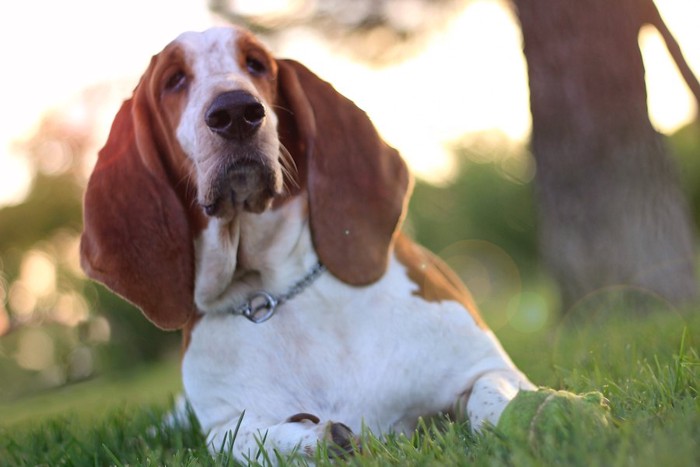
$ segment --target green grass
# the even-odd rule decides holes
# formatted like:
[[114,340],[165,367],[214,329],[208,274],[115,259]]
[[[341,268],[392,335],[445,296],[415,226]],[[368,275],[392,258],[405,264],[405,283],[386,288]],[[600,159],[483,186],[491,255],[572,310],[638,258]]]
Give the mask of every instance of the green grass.
[[83,423],[92,423],[105,417],[105,412],[118,407],[124,409],[135,409],[146,404],[162,405],[170,401],[181,388],[178,362],[169,362],[155,367],[142,367],[134,371],[114,376],[97,378],[10,402],[0,403],[0,430],[4,428],[30,427],[40,420],[62,415],[71,414]]
[[[465,424],[440,419],[425,422],[413,437],[393,436],[380,440],[365,433],[362,453],[346,460],[349,465],[373,466],[394,465],[483,465],[680,466],[700,465],[700,398],[700,361],[697,350],[700,333],[700,313],[683,315],[671,310],[646,315],[634,314],[617,315],[608,308],[590,309],[536,333],[523,334],[506,327],[498,331],[505,346],[518,364],[536,383],[577,392],[601,391],[610,401],[616,425],[605,432],[585,433],[558,440],[557,449],[543,449],[507,438],[495,431],[473,436]],[[97,381],[17,402],[13,407],[0,406],[0,465],[169,465],[233,465],[225,456],[212,458],[204,447],[204,439],[195,428],[157,428],[176,388],[176,368],[172,365],[162,369],[144,371],[127,379]],[[283,464],[304,464],[303,458],[282,459]],[[318,458],[317,465],[330,465],[328,461]]]

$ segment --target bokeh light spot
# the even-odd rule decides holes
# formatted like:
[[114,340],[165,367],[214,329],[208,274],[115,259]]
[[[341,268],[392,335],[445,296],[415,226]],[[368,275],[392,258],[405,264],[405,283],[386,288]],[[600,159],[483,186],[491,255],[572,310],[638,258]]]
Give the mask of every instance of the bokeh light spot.
[[38,371],[47,369],[54,364],[55,351],[53,339],[44,331],[38,328],[31,328],[26,330],[20,338],[16,352],[14,356],[15,360],[20,367],[30,370],[34,370]]
[[56,269],[54,261],[46,254],[37,250],[32,250],[24,255],[20,269],[20,279],[28,291],[36,297],[39,298],[45,297],[55,292],[56,288]]
[[486,321],[492,329],[497,330],[508,322],[507,306],[512,297],[520,293],[522,284],[519,270],[513,258],[502,248],[495,244],[484,240],[464,240],[453,244],[441,251],[439,256],[443,258],[447,263],[460,277],[470,290]]
[[10,288],[8,296],[8,302],[15,317],[21,320],[25,320],[29,318],[35,309],[37,302],[36,296],[31,293],[22,281],[15,281]]
[[527,333],[536,332],[544,328],[548,321],[549,317],[549,311],[546,300],[539,294],[527,291],[514,296],[510,301],[508,305],[508,314],[510,318],[509,323],[511,327],[521,332]]
[[52,311],[52,318],[56,321],[67,326],[73,327],[80,323],[85,321],[88,317],[89,312],[87,304],[83,298],[77,293],[69,293],[61,294],[58,299],[55,306]]

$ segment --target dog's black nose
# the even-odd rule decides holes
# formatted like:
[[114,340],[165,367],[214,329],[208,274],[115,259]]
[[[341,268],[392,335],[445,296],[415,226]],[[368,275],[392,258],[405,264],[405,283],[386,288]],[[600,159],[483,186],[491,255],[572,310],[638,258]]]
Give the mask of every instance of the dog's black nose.
[[205,114],[205,123],[212,131],[226,139],[241,141],[253,135],[263,123],[265,116],[265,108],[259,100],[246,91],[237,90],[222,93],[215,98]]

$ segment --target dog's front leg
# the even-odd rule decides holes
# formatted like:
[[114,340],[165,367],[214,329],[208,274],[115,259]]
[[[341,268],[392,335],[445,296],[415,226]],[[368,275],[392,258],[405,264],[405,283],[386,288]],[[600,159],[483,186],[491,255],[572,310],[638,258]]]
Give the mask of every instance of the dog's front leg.
[[357,439],[351,430],[344,424],[330,421],[322,422],[315,415],[300,413],[289,417],[283,422],[270,425],[251,414],[244,414],[228,423],[212,428],[207,437],[208,446],[213,453],[232,454],[236,459],[246,462],[256,460],[261,461],[265,458],[275,461],[277,452],[284,456],[298,453],[307,457],[314,457],[320,444],[327,444],[330,457],[342,457],[351,453],[357,446]]
[[464,415],[465,410],[473,430],[479,431],[486,425],[496,426],[504,409],[515,397],[519,391],[529,391],[537,389],[521,372],[514,368],[487,372],[478,378],[473,385],[470,391],[464,394],[458,403],[458,409]]

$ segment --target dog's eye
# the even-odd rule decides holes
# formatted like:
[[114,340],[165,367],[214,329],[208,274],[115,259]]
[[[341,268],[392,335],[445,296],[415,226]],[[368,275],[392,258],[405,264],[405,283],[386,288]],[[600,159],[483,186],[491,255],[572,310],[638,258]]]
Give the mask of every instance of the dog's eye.
[[267,72],[267,68],[265,64],[261,61],[253,57],[246,57],[246,66],[248,70],[252,75],[257,76],[263,75]]
[[172,73],[165,83],[164,88],[167,91],[177,91],[181,89],[185,84],[187,80],[186,74],[181,70],[177,70],[176,72]]

